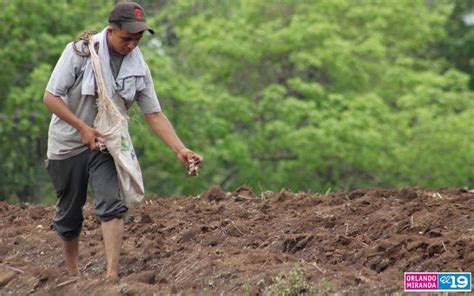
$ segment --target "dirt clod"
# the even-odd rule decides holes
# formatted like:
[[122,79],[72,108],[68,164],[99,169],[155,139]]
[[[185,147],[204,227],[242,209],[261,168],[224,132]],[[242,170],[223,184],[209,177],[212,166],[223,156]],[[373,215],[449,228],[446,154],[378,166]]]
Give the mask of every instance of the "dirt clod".
[[153,222],[153,221],[149,214],[144,214],[141,216],[140,223],[144,224],[148,224]]
[[244,187],[239,187],[233,194],[234,196],[238,196],[238,195],[249,198],[256,198],[256,196],[254,192],[249,187],[243,186]]
[[1,287],[5,285],[13,279],[17,274],[18,273],[12,270],[8,270],[0,269],[0,287]]
[[399,191],[398,196],[401,199],[405,201],[410,201],[416,199],[418,196],[417,192],[415,190],[408,188],[404,188]]
[[208,191],[202,194],[202,198],[209,201],[220,201],[225,199],[226,195],[226,194],[222,189],[221,187],[216,185],[217,186],[210,187],[212,188]]

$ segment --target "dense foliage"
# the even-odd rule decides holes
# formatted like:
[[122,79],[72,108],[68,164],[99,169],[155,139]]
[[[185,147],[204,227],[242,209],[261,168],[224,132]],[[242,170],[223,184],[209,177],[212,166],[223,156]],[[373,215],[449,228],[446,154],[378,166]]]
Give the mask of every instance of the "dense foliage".
[[[340,190],[367,187],[421,186],[426,187],[472,186],[474,181],[474,98],[472,89],[473,27],[462,20],[474,9],[467,1],[372,1],[333,0],[329,1],[201,0],[141,1],[147,9],[150,22],[157,32],[156,36],[145,36],[141,46],[152,72],[161,104],[184,142],[205,156],[205,164],[198,179],[187,177],[172,152],[150,132],[136,108],[131,111],[132,132],[144,174],[147,191],[162,195],[195,194],[214,184],[219,184],[229,191],[246,184],[258,191],[287,189],[313,191]],[[1,158],[0,199],[37,200],[52,196],[49,181],[41,164],[45,154],[49,113],[41,99],[51,70],[65,45],[82,30],[103,28],[113,1],[64,0],[46,4],[36,0],[0,1],[5,8],[0,13],[0,60],[0,148]]]

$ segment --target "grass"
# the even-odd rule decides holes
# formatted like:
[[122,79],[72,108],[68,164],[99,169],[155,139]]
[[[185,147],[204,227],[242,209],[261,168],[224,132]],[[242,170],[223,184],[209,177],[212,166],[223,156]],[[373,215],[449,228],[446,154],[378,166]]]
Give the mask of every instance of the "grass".
[[312,295],[338,295],[332,292],[332,283],[328,280],[322,277],[317,284],[309,282],[301,266],[297,265],[292,268],[291,270],[279,273],[278,275],[271,278],[261,279],[254,286],[249,282],[245,282],[241,287],[244,293],[249,294],[253,293],[257,290],[259,291],[259,295],[266,296],[274,295],[287,296]]
[[295,268],[286,273],[281,273],[277,276],[272,279],[271,284],[265,287],[262,292],[262,295],[280,295],[285,296],[308,295],[314,295],[314,292],[309,282],[307,281],[303,271],[299,267],[295,267]]

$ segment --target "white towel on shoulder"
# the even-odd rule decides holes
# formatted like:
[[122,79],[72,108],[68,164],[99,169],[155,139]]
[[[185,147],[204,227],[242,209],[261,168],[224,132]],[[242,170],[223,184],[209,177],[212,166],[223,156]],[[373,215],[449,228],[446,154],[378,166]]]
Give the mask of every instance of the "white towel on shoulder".
[[[107,28],[101,32],[93,36],[92,40],[94,44],[99,43],[99,48],[98,55],[102,65],[102,73],[108,97],[113,97],[113,94],[116,93],[125,100],[131,102],[135,99],[136,93],[142,91],[146,86],[144,81],[146,65],[142,54],[139,48],[137,47],[124,57],[116,80],[114,79],[110,65],[110,61],[109,50],[107,42]],[[88,58],[84,69],[84,73],[81,91],[82,95],[89,95],[94,96],[97,92],[97,85],[95,79],[94,71],[91,64],[90,58]]]

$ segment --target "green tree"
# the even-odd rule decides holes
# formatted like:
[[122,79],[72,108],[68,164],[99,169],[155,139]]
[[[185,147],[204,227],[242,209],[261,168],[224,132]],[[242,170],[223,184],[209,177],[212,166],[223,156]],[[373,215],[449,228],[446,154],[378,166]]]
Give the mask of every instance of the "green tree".
[[[216,183],[231,191],[240,185],[249,185],[258,191],[286,189],[320,191],[373,187],[426,186],[430,187],[471,186],[474,182],[474,97],[469,87],[471,30],[460,19],[472,9],[469,1],[449,0],[438,1],[410,0],[395,1],[335,0],[310,1],[218,0],[140,1],[146,8],[149,21],[157,34],[143,38],[141,48],[150,66],[162,107],[186,144],[205,155],[205,164],[198,178],[189,178],[170,150],[145,128],[146,124],[136,107],[131,113],[131,126],[134,142],[142,167],[148,192],[163,195],[196,194]],[[4,8],[0,13],[0,57],[3,62],[0,73],[0,121],[0,146],[1,160],[0,198],[37,199],[43,195],[49,183],[41,164],[45,154],[47,128],[50,116],[41,99],[51,70],[65,45],[83,30],[101,30],[114,1],[69,0],[46,3],[30,0],[0,1]]]
[[[245,183],[256,188],[277,190],[283,187],[299,190],[347,189],[372,186],[464,186],[472,183],[473,165],[472,94],[468,89],[466,76],[455,70],[433,48],[448,37],[445,26],[452,10],[449,2],[401,1],[320,1],[316,3],[299,1],[235,1],[229,2],[188,0],[169,3],[162,12],[159,48],[163,56],[150,56],[158,66],[152,68],[163,105],[184,138],[207,157],[206,166],[200,181],[175,181],[169,173],[175,169],[171,163],[164,163],[160,155],[146,153],[145,176],[154,175],[148,186],[159,192],[186,193],[195,192],[217,182],[230,190]],[[143,137],[137,145],[145,147],[150,139]]]
[[449,20],[446,25],[448,34],[446,39],[441,44],[441,53],[453,64],[459,69],[470,75],[470,85],[471,89],[474,89],[474,10],[474,2],[467,0],[457,0],[453,2],[454,7]]
[[0,41],[0,58],[2,62],[0,73],[0,147],[1,160],[0,198],[24,201],[39,201],[45,191],[45,185],[49,184],[43,164],[46,152],[47,131],[50,115],[42,101],[43,93],[53,67],[66,44],[71,41],[84,29],[97,30],[106,24],[106,14],[112,6],[112,1],[94,1],[80,0],[58,1],[41,1],[27,0],[7,1],[3,0],[0,15]]

